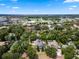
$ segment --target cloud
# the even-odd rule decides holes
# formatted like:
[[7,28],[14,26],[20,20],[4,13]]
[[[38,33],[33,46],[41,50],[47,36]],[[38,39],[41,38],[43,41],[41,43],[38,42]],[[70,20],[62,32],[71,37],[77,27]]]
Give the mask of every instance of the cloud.
[[66,0],[64,1],[65,3],[70,2],[79,2],[79,0]]
[[69,10],[74,10],[74,8],[70,7]]
[[70,5],[69,10],[74,10],[78,7],[75,5],[71,6]]
[[19,7],[12,7],[12,9],[19,9]]
[[16,6],[10,7],[12,6],[7,6],[7,8],[11,8],[9,10],[10,13],[16,13],[20,7]]
[[7,4],[2,4],[4,3],[0,4],[0,6],[5,6]]
[[76,8],[78,6],[74,5],[70,7]]

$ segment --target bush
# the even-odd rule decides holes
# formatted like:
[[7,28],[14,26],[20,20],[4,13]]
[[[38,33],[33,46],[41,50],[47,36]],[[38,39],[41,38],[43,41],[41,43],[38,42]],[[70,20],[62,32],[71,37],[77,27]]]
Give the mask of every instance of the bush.
[[75,57],[75,59],[79,59],[79,57]]
[[62,51],[63,55],[64,53],[64,58],[66,59],[70,59],[74,58],[75,50],[73,46],[68,46],[67,48],[63,48]]
[[1,59],[1,57],[3,54],[4,53],[8,51],[8,47],[4,46],[0,46],[0,59]]
[[79,39],[78,41],[74,41],[76,48],[79,49]]
[[46,53],[49,57],[54,58],[55,58],[57,54],[56,53],[56,49],[52,47],[47,47],[45,50]]
[[31,47],[28,47],[27,51],[29,58],[30,59],[39,59],[37,57],[36,50]]
[[8,52],[2,55],[2,59],[19,59],[20,55],[19,53],[10,53]]

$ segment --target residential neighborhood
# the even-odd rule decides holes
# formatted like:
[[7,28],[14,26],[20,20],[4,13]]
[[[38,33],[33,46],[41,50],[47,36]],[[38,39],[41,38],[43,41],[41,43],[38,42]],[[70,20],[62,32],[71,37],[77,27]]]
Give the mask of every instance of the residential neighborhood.
[[41,16],[41,18],[38,14],[38,16],[22,16],[16,15],[19,17],[17,17],[13,15],[14,16],[0,16],[0,59],[7,59],[5,58],[10,59],[14,58],[17,59],[79,59],[79,23],[78,25],[79,21],[79,18],[77,17],[72,18],[73,16],[66,18],[67,16],[66,14],[64,17],[60,15],[60,17],[55,16],[51,15],[53,16]]

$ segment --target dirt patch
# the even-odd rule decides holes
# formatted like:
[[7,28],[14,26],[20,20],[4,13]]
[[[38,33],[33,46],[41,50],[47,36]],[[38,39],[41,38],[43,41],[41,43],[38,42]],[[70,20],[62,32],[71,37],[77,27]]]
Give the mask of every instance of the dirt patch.
[[38,59],[52,59],[48,57],[45,52],[39,52],[37,53],[38,55]]

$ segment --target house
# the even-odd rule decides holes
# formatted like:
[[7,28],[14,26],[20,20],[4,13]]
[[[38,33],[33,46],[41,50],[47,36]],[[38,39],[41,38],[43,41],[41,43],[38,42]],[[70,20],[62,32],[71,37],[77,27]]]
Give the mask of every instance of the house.
[[48,46],[53,47],[57,49],[59,47],[58,43],[54,40],[52,41],[48,41]]
[[20,23],[21,19],[22,18],[18,18],[14,17],[16,18],[11,18],[10,20],[12,24],[15,24]]

